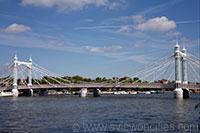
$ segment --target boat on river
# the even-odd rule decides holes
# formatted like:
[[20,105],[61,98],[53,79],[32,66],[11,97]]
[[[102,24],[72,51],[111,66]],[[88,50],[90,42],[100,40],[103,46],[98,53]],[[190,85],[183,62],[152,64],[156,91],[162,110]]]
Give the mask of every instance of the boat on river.
[[148,95],[152,93],[150,91],[146,91],[146,92],[144,93]]
[[135,95],[138,94],[137,91],[133,91],[129,92],[129,94]]
[[113,93],[116,95],[120,95],[129,94],[128,92],[124,91],[118,91]]
[[9,97],[13,96],[13,93],[11,92],[7,92],[1,91],[0,93],[0,97]]

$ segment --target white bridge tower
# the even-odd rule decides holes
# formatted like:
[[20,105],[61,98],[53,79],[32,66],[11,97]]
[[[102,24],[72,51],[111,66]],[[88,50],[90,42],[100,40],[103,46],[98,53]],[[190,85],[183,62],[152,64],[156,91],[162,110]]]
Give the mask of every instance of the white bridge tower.
[[176,43],[174,51],[175,65],[175,82],[176,86],[175,91],[175,97],[178,98],[185,98],[189,97],[189,90],[185,88],[183,88],[182,89],[183,85],[188,83],[187,80],[187,55],[186,50],[184,47],[182,51],[180,51],[180,47],[177,41],[177,45]]
[[[23,61],[19,61],[17,57],[17,55],[15,55],[14,60],[14,64],[13,73],[14,77],[13,82],[13,87],[12,91],[14,96],[18,96],[19,95],[18,88],[18,67],[21,65],[25,65],[28,69],[28,87],[31,87],[32,85],[32,61],[31,56],[29,60],[30,61],[25,62]],[[31,93],[31,95],[33,95],[33,91],[34,90],[30,89]]]

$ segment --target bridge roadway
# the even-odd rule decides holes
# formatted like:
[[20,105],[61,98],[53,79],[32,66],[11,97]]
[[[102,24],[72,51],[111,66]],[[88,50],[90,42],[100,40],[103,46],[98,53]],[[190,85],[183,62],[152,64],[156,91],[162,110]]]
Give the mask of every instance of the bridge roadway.
[[[175,88],[175,84],[173,83],[164,84],[160,83],[125,83],[121,84],[111,83],[77,83],[75,84],[73,83],[69,84],[57,84],[49,85],[45,84],[41,85],[34,85],[27,87],[29,86],[23,86],[19,85],[18,88],[19,90],[30,89],[66,89],[70,88],[75,89],[79,89],[84,88],[93,89],[97,88],[100,89],[115,88],[128,89],[132,88],[133,89],[139,88],[152,89],[165,89],[174,90]],[[185,88],[192,89],[190,90],[195,90],[200,89],[200,84],[188,84],[186,85],[180,85],[180,87]],[[6,88],[4,87],[0,89],[1,90],[9,90],[13,88],[11,87]]]

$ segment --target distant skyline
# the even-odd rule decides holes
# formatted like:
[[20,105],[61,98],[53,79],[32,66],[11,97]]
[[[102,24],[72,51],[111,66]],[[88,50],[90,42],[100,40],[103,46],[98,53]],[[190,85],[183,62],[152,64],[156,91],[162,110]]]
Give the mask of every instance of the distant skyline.
[[93,78],[98,76],[107,77],[131,75],[137,68],[145,66],[148,63],[174,52],[172,51],[177,40],[182,47],[186,47],[190,53],[200,57],[200,0],[0,0],[0,64],[2,65],[10,62],[16,52],[20,60],[28,60],[30,55],[33,61],[51,71],[65,75],[79,75]]

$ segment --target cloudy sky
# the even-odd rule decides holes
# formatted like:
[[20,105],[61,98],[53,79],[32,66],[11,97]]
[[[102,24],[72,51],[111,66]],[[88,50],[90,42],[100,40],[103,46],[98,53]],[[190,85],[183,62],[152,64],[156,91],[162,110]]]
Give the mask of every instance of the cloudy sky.
[[71,75],[80,75],[89,77],[104,76],[109,77],[126,75],[131,73],[138,68],[142,67],[151,62],[162,57],[172,54],[175,43],[179,41],[180,45],[186,47],[190,53],[199,56],[199,39],[200,11],[200,0],[0,0],[0,64],[4,64],[9,63],[12,59],[15,52],[21,60],[27,60],[31,55],[35,62],[51,71],[62,74]]

